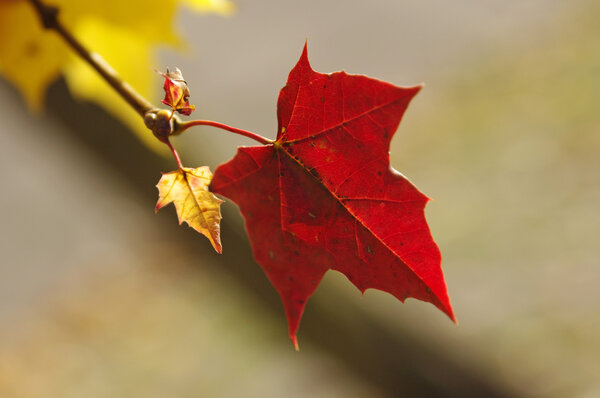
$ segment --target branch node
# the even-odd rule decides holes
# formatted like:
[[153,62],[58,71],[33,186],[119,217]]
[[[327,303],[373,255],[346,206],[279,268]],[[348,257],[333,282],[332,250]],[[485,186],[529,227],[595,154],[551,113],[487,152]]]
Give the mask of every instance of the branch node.
[[144,114],[144,122],[147,128],[150,129],[155,137],[164,143],[168,143],[169,136],[173,134],[176,118],[172,116],[170,111],[163,109],[151,109]]

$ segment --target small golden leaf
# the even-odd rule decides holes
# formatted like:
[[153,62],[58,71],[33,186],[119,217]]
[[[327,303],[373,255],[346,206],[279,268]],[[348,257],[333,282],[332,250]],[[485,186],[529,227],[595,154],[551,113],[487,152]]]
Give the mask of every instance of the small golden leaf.
[[195,169],[185,168],[163,174],[157,185],[159,192],[159,197],[156,207],[156,212],[173,201],[181,225],[184,222],[208,238],[217,252],[221,254],[222,250],[220,238],[220,206],[223,202],[207,189],[212,179],[212,174],[206,165]]

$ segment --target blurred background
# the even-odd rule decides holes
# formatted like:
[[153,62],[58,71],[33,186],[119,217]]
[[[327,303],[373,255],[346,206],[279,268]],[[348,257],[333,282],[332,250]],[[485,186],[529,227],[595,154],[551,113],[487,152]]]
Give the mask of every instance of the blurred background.
[[[160,172],[176,168],[172,160],[142,142],[123,123],[95,104],[74,99],[62,78],[49,87],[44,113],[31,113],[16,88],[0,79],[0,208],[0,396],[5,397],[503,397],[600,397],[600,272],[599,265],[600,207],[600,3],[594,0],[466,1],[315,1],[290,2],[238,0],[232,16],[200,15],[180,10],[175,24],[189,44],[182,50],[160,49],[157,65],[141,65],[147,69],[179,66],[191,88],[196,118],[207,118],[275,138],[277,96],[307,39],[312,68],[320,72],[346,70],[403,85],[426,84],[408,110],[391,146],[391,162],[433,200],[427,207],[427,218],[443,256],[443,267],[458,326],[430,304],[409,300],[404,305],[386,293],[368,290],[363,297],[340,273],[328,273],[307,307],[299,332],[300,353],[288,341],[285,315],[277,295],[252,257],[239,212],[233,203],[223,205],[223,255],[216,255],[205,238],[186,227],[178,227],[173,207],[154,214]],[[197,128],[174,140],[186,166],[217,165],[231,159],[237,146],[255,144],[247,139],[210,128]],[[156,104],[162,83],[156,75]]]

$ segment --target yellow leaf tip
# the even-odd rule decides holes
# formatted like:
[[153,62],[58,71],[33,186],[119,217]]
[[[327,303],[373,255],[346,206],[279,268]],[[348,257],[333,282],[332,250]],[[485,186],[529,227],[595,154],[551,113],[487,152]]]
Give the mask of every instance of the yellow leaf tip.
[[295,350],[296,351],[298,352],[299,350],[299,346],[298,341],[296,335],[294,335],[290,336],[290,337]]

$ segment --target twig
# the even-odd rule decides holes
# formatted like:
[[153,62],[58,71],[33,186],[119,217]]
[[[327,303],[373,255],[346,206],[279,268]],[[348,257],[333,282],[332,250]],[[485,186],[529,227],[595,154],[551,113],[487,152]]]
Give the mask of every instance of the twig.
[[58,18],[59,8],[44,4],[41,0],[29,0],[38,13],[44,28],[56,31],[73,50],[99,73],[109,85],[111,85],[121,96],[127,102],[143,117],[149,111],[155,108],[152,104],[119,77],[117,73],[99,54],[88,51],[61,23]]

